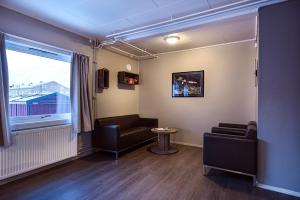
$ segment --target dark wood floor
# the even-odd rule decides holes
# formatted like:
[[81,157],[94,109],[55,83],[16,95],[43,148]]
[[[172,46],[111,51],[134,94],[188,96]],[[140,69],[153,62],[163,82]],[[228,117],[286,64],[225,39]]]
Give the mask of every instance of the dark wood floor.
[[202,171],[202,151],[198,148],[183,146],[178,146],[180,150],[177,154],[165,156],[166,155],[156,155],[147,151],[145,146],[122,155],[118,161],[113,160],[113,156],[109,154],[99,153],[74,161],[8,184],[0,186],[0,200],[6,199],[11,200],[15,199],[26,200],[44,199],[51,200],[87,200],[104,199],[108,200],[117,199],[126,199],[130,200],[149,199],[153,200],[158,199],[183,200],[187,199],[206,200],[215,200],[219,199],[230,200],[256,200],[269,199],[276,200],[297,199],[297,198],[257,188],[252,187],[251,178],[218,171],[211,171],[208,176],[203,176]]

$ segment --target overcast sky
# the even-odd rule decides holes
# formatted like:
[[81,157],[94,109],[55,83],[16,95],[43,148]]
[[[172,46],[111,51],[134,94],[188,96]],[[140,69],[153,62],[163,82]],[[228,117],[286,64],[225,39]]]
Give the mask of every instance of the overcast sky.
[[34,83],[36,84],[42,82],[46,82],[55,81],[69,88],[70,88],[70,63],[37,56],[18,52],[9,50],[7,50],[7,56],[9,72],[9,85],[16,84],[14,85],[23,84],[27,85],[30,83]]

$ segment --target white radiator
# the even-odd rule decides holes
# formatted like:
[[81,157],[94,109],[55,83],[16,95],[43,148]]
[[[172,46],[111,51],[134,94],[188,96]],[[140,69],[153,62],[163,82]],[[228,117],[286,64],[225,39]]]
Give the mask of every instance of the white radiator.
[[72,134],[71,133],[71,125],[63,125],[61,126],[49,127],[30,130],[26,130],[14,132],[12,136],[13,143],[11,147],[5,148],[0,148],[0,180],[4,179],[35,169],[72,157],[77,156],[77,136]]

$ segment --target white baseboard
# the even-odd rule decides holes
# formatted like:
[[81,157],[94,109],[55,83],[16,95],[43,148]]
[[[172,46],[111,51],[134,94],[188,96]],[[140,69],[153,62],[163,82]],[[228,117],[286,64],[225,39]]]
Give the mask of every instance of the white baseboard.
[[175,141],[171,141],[171,143],[183,145],[195,147],[202,148],[204,147],[201,145],[189,143]]
[[288,189],[277,187],[264,184],[258,182],[256,185],[257,187],[262,188],[264,189],[273,191],[289,195],[293,196],[300,197],[300,192],[293,191]]

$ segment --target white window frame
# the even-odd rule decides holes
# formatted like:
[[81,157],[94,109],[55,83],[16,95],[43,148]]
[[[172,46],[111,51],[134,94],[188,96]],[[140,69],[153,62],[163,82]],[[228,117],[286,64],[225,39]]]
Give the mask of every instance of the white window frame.
[[[72,52],[63,50],[47,45],[40,43],[34,42],[30,40],[15,37],[8,36],[6,39],[6,49],[28,54],[34,55],[61,61],[69,62],[71,67]],[[15,131],[22,130],[39,128],[53,126],[63,125],[67,124],[71,124],[71,113],[67,113],[63,114],[55,114],[33,115],[27,116],[9,117],[10,123],[10,127],[11,131]]]

